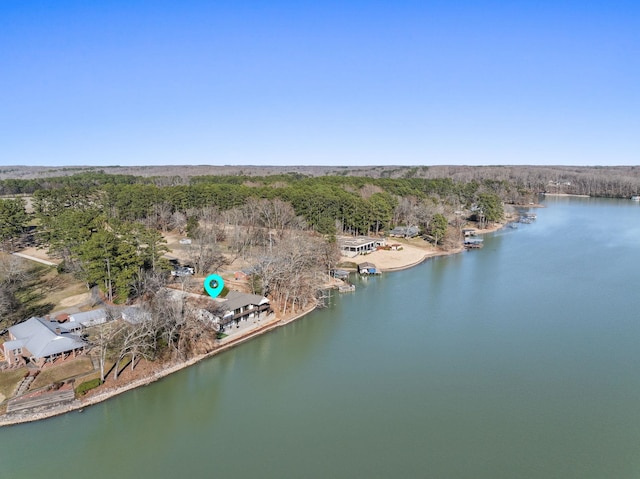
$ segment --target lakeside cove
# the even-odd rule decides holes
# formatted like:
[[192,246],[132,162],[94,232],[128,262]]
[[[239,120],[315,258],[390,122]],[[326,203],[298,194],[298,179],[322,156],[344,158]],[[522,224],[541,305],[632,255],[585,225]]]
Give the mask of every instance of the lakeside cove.
[[[215,349],[204,354],[200,354],[181,362],[159,363],[148,362],[143,373],[137,373],[134,378],[127,381],[126,370],[119,382],[114,381],[108,374],[99,389],[90,391],[84,396],[74,398],[67,395],[59,396],[58,392],[46,393],[52,399],[32,402],[26,400],[24,406],[17,406],[0,416],[0,427],[37,421],[85,409],[137,388],[146,386],[168,376],[219,354],[275,329],[288,324],[307,315],[317,308],[317,303],[299,313],[279,318],[272,315],[264,320],[256,321],[250,326],[245,326],[242,330],[217,341]],[[402,244],[402,249],[372,251],[354,258],[343,257],[342,261],[350,261],[358,265],[353,271],[358,271],[361,264],[376,262],[378,273],[400,271],[414,267],[430,259],[465,252],[464,245],[447,250],[433,247],[421,238],[405,239],[393,238]],[[355,292],[355,285],[337,280],[326,286],[331,289]],[[505,226],[509,221],[502,223],[496,223],[482,230],[477,229],[477,234],[483,235],[497,231]],[[21,253],[23,258],[41,262],[46,260]]]

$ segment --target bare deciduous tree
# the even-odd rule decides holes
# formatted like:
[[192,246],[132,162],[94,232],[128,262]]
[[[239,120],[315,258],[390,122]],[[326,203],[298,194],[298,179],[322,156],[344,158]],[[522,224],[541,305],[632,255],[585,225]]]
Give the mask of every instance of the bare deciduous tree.
[[117,334],[112,337],[111,343],[117,352],[115,357],[114,374],[114,379],[117,379],[120,372],[120,363],[127,355],[131,355],[131,369],[133,370],[140,356],[150,360],[156,354],[156,325],[148,319],[144,319],[132,324],[123,323],[117,330]]
[[263,256],[256,264],[256,271],[262,282],[263,292],[271,297],[284,316],[291,310],[295,311],[307,306],[311,301],[315,301],[318,294],[323,288],[326,277],[326,262],[318,252],[322,250],[325,243],[324,238],[305,235],[299,232],[290,232],[279,244],[272,254]]

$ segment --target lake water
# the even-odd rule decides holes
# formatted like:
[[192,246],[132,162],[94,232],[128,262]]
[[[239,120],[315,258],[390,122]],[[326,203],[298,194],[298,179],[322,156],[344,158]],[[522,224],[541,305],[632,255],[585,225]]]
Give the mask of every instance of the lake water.
[[46,421],[0,429],[0,478],[132,478],[217,477],[228,478],[542,478],[640,478],[640,265],[640,205],[631,201],[561,198],[546,200],[535,223],[501,231],[486,238],[483,249],[431,260],[413,269],[358,281],[356,293],[332,297],[330,307],[161,381],[90,408]]

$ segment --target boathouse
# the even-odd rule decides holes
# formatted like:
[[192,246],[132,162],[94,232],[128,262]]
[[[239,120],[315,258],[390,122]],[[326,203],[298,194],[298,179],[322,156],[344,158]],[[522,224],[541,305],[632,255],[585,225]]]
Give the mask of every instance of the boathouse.
[[358,265],[358,273],[362,275],[365,275],[380,274],[380,272],[375,265],[375,264],[368,262],[364,262]]
[[464,237],[464,247],[470,249],[477,248],[481,248],[483,245],[483,239],[479,237],[474,236]]

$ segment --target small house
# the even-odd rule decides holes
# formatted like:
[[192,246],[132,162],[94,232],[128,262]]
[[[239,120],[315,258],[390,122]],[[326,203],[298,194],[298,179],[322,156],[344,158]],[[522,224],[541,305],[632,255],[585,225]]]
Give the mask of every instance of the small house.
[[234,273],[234,279],[237,280],[242,281],[246,281],[250,280],[253,275],[256,274],[256,267],[252,266],[247,268],[243,268],[242,270],[236,271]]
[[398,226],[394,228],[389,232],[389,236],[396,237],[412,238],[419,235],[419,230],[418,226]]

